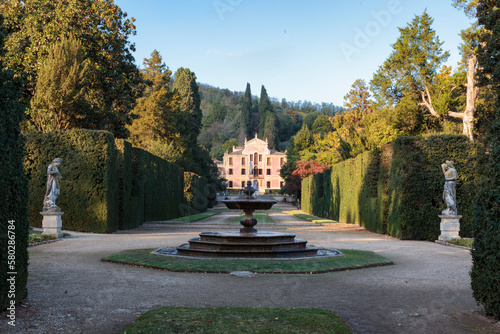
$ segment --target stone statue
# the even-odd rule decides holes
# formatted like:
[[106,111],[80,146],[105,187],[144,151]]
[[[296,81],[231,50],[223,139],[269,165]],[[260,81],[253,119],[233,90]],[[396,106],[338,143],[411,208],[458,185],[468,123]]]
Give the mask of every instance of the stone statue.
[[46,192],[43,205],[43,212],[60,212],[60,208],[55,204],[56,200],[60,193],[59,180],[62,177],[57,167],[61,164],[62,160],[61,158],[55,158],[52,162],[47,169],[47,181]]
[[453,161],[445,161],[447,162],[441,165],[445,178],[444,188],[443,195],[443,199],[446,204],[447,208],[442,211],[442,215],[453,216],[457,215],[456,200],[456,190],[457,172],[453,165]]

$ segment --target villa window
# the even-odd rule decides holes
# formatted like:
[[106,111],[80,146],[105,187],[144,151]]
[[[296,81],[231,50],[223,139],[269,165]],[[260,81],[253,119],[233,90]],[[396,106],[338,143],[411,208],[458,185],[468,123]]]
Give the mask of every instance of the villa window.
[[259,169],[259,175],[263,175],[263,170],[261,169]]
[[269,181],[267,181],[267,188],[270,188],[271,186],[271,182]]
[[243,162],[241,162],[243,166],[244,164],[245,166],[245,156],[244,158],[243,156],[241,161]]
[[284,158],[281,158],[280,161],[280,165],[283,166],[284,164]]
[[231,156],[229,159],[229,165],[231,165],[232,167],[233,163],[233,159]]
[[233,175],[233,170],[231,167],[228,172],[229,175]]
[[250,162],[253,162],[253,156],[251,153],[250,158]]
[[270,166],[271,164],[271,158],[269,157],[267,157],[267,165]]
[[263,161],[262,160],[262,154],[259,154],[259,162]]
[[266,175],[271,175],[271,169],[267,169],[266,171]]
[[231,188],[233,187],[233,181],[229,181],[228,183],[228,187]]
[[246,173],[246,169],[242,168],[244,169],[241,169],[241,175],[245,175]]

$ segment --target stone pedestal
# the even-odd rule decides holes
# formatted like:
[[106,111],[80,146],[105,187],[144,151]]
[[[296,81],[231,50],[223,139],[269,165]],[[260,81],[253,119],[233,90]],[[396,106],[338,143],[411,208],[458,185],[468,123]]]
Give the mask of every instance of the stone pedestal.
[[459,221],[462,216],[458,215],[438,215],[441,219],[440,227],[441,231],[441,234],[438,239],[441,241],[448,241],[452,239],[460,239],[459,233],[460,229],[460,225]]
[[62,231],[61,230],[62,226],[62,222],[61,215],[64,213],[60,211],[56,212],[42,211],[44,212],[40,212],[43,216],[42,224],[43,230],[42,234],[45,234],[54,235],[58,237],[62,237],[63,235]]

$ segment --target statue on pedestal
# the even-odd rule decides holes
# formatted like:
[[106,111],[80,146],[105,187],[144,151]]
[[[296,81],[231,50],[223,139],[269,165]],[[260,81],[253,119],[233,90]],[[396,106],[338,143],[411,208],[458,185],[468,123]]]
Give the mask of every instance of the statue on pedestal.
[[61,158],[55,158],[52,162],[47,169],[47,182],[46,191],[43,204],[43,212],[61,212],[60,208],[55,204],[56,200],[60,193],[59,180],[62,177],[57,167],[61,164],[62,160]]
[[448,216],[457,216],[456,197],[456,190],[457,172],[453,165],[453,161],[445,161],[447,162],[441,165],[445,178],[444,188],[443,195],[443,199],[446,204],[447,208],[441,212],[442,214]]

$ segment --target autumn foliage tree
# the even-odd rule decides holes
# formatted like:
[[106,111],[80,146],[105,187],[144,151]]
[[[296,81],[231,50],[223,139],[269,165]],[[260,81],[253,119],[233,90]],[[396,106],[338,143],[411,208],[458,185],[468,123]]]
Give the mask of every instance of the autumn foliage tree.
[[48,55],[40,68],[34,97],[31,101],[31,119],[37,130],[45,132],[56,130],[63,130],[82,127],[92,122],[92,109],[90,103],[87,99],[87,92],[89,69],[89,62],[84,53],[80,42],[73,37],[67,38],[63,36],[61,40],[56,42],[48,51]]
[[310,160],[308,161],[297,161],[296,165],[297,167],[287,179],[286,182],[286,188],[288,193],[297,193],[300,199],[301,187],[301,180],[311,175],[321,173],[330,167],[314,160]]

